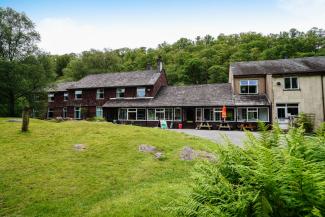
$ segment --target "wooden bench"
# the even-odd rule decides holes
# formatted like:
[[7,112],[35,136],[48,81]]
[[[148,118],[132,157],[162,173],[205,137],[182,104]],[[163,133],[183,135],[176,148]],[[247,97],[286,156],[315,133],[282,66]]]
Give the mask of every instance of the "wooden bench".
[[241,130],[250,130],[252,131],[257,129],[257,125],[254,123],[242,123],[237,127]]
[[231,126],[227,123],[221,123],[220,125],[219,123],[218,130],[225,129],[231,130]]

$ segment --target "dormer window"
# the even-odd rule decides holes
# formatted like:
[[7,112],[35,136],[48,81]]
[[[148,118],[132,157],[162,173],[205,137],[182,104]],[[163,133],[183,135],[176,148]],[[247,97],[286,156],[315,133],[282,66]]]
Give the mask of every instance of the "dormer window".
[[97,99],[104,99],[104,89],[97,89],[96,98]]
[[54,93],[49,93],[48,96],[48,102],[54,102]]
[[80,90],[76,90],[75,93],[75,99],[78,100],[82,99],[82,91]]
[[138,87],[137,89],[137,93],[136,97],[145,97],[146,95],[146,88],[144,87]]
[[64,92],[64,101],[68,101],[68,92]]
[[258,80],[240,80],[240,94],[257,94],[258,92]]
[[117,88],[116,91],[116,98],[124,98],[125,96],[125,88]]
[[296,77],[286,77],[285,79],[284,77],[284,82],[285,90],[297,90],[299,88],[298,85],[298,78]]

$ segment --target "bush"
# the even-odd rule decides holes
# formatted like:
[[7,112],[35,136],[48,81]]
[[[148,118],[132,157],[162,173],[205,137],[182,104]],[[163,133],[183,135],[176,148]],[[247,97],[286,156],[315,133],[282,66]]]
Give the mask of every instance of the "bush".
[[297,116],[294,120],[294,127],[298,127],[297,128],[301,127],[306,131],[304,132],[309,133],[313,132],[313,123],[311,119],[306,115],[308,114],[303,113],[299,113],[298,118]]
[[92,121],[101,122],[105,121],[105,119],[101,117],[90,117],[92,118],[88,118],[87,121]]
[[316,137],[305,137],[303,127],[291,129],[286,136],[281,133],[279,127],[275,125],[272,131],[263,130],[261,136],[257,138],[248,132],[248,138],[243,148],[230,143],[218,148],[218,159],[217,163],[201,162],[195,166],[191,191],[184,199],[174,204],[178,204],[173,210],[180,216],[236,216],[240,217],[247,216],[291,217],[308,216],[325,216],[325,151],[324,138],[320,136]]

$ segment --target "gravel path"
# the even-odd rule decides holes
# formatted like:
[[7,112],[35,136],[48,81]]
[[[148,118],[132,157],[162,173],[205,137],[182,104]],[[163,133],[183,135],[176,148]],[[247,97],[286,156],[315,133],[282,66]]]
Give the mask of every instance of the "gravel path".
[[[201,137],[207,139],[209,139],[221,144],[224,143],[224,136],[227,136],[233,143],[238,145],[241,146],[246,137],[245,133],[242,131],[229,131],[209,130],[204,130],[186,129],[169,129],[176,132],[184,133],[195,136]],[[256,137],[258,134],[257,132],[253,132],[253,133]]]

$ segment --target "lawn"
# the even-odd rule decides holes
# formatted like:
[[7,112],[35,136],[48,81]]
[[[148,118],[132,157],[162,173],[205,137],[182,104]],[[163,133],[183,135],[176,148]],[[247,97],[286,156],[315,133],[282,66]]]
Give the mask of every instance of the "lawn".
[[[212,151],[217,145],[209,141],[174,132],[158,129],[119,125],[103,122],[70,121],[61,123],[37,120],[31,120],[29,133],[20,133],[20,127],[21,123],[7,122],[8,119],[0,118],[0,216],[158,216],[171,216],[168,210],[172,202],[186,192],[194,161],[180,161],[179,156],[180,150],[185,146],[190,146],[196,149]],[[152,154],[138,152],[138,147],[141,143],[155,146],[164,152],[166,156],[166,160],[156,160]],[[75,151],[74,144],[86,144],[86,151]]]

